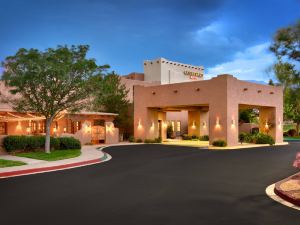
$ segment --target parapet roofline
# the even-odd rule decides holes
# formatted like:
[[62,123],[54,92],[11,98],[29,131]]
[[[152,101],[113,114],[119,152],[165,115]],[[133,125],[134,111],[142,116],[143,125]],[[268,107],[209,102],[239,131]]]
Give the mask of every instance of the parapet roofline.
[[161,57],[153,60],[146,60],[144,61],[144,65],[146,65],[148,63],[152,64],[156,62],[156,63],[160,63],[159,62],[168,64],[182,66],[195,69],[204,70],[204,67],[202,66],[196,66],[189,64],[182,63],[168,60],[164,58]]

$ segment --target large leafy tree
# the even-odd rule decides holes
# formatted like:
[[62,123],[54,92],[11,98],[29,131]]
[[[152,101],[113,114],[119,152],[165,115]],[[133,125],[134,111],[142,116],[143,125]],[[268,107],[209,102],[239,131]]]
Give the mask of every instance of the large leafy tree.
[[36,49],[20,49],[15,55],[7,57],[2,64],[5,70],[2,78],[9,87],[13,98],[6,98],[12,105],[14,109],[20,112],[36,112],[45,117],[46,121],[46,131],[45,152],[50,153],[50,126],[54,119],[61,113],[65,111],[76,111],[85,107],[90,91],[90,82],[92,77],[101,74],[104,67],[97,66],[94,59],[87,59],[87,53],[90,47],[86,45],[81,45],[77,46],[59,46],[56,48],[50,48],[44,51],[40,51]]
[[277,79],[279,83],[283,86],[284,94],[284,115],[285,119],[292,120],[296,123],[297,134],[299,134],[300,120],[300,73],[299,69],[300,65],[300,19],[296,24],[278,30],[275,35],[270,50],[276,55],[277,59],[277,63],[273,67],[274,72]]
[[132,125],[132,115],[131,115],[132,106],[129,102],[128,98],[128,94],[129,90],[126,87],[121,81],[121,77],[112,72],[102,76],[98,76],[94,77],[93,81],[94,89],[93,95],[94,95],[92,107],[93,110],[98,111],[115,113],[119,114],[114,121],[116,126],[117,126],[126,134],[131,131],[129,129]]

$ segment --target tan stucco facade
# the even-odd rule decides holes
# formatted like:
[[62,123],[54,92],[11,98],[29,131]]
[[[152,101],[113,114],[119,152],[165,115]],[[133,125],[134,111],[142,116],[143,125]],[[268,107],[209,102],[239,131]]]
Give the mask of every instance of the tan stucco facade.
[[189,110],[188,130],[190,134],[200,135],[209,134],[210,138],[210,145],[214,140],[221,139],[227,141],[228,146],[234,146],[238,144],[238,116],[239,108],[247,106],[258,108],[260,112],[260,131],[269,134],[274,138],[276,143],[283,142],[282,130],[283,110],[283,95],[282,88],[267,85],[263,85],[239,80],[231,75],[220,75],[209,80],[162,85],[146,87],[138,86],[134,86],[134,135],[136,138],[149,139],[158,138],[161,132],[163,138],[166,131],[165,119],[159,122],[158,116],[164,119],[166,112],[174,110]]

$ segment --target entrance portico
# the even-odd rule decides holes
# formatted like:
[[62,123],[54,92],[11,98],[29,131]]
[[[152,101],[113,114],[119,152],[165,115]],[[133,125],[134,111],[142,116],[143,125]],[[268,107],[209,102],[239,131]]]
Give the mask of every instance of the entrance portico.
[[167,127],[166,120],[166,112],[174,110],[189,110],[188,134],[199,136],[209,133],[211,145],[214,140],[222,139],[227,141],[228,146],[234,146],[238,144],[238,131],[239,107],[245,105],[258,107],[260,111],[260,132],[267,133],[273,137],[276,143],[283,143],[282,130],[283,108],[283,97],[282,88],[278,87],[241,81],[230,75],[220,75],[210,80],[208,80],[145,87],[143,86],[134,86],[134,138],[149,139],[160,137],[165,140]]

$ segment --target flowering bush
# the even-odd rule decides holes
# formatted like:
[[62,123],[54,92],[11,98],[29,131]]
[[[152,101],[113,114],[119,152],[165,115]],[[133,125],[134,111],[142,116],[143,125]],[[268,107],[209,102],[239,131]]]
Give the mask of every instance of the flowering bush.
[[296,158],[293,164],[294,167],[299,168],[300,168],[300,151],[298,154],[297,152]]

